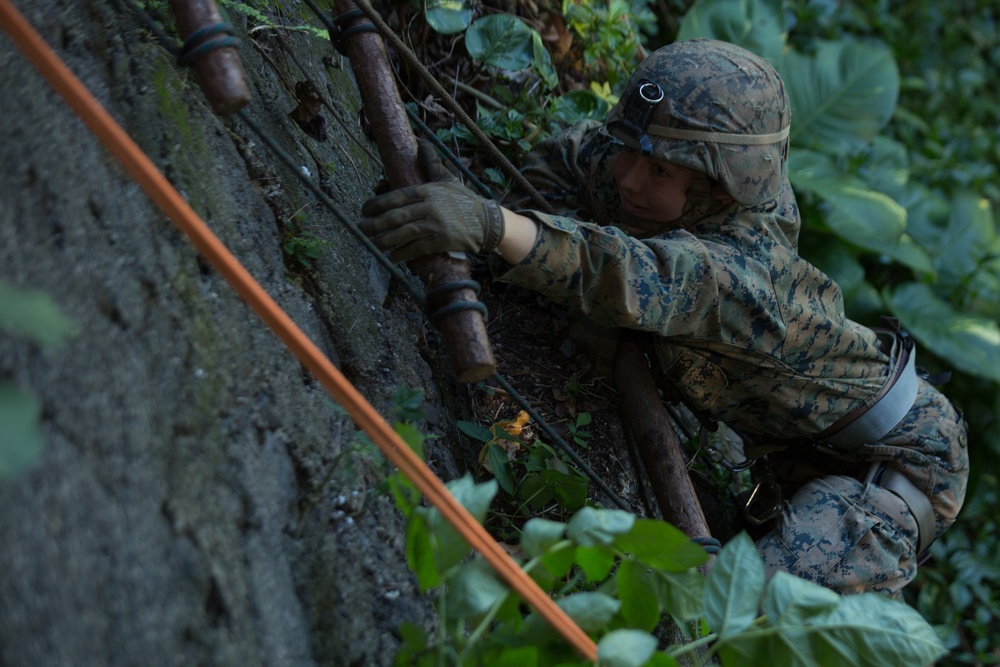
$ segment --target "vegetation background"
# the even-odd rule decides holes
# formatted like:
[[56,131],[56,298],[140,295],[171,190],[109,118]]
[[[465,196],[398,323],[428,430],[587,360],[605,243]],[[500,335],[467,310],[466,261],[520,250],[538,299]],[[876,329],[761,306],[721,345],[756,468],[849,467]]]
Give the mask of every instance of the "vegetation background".
[[[428,624],[425,599],[416,600],[397,568],[398,518],[370,497],[383,472],[333,407],[319,399],[291,363],[264,374],[251,359],[272,359],[267,337],[245,326],[238,303],[215,296],[218,285],[183,246],[127,225],[148,215],[147,206],[103,167],[73,179],[97,192],[112,182],[118,194],[77,196],[48,184],[61,159],[42,138],[49,134],[101,164],[88,143],[78,147],[71,123],[42,116],[35,80],[5,51],[2,83],[25,93],[3,95],[11,118],[44,117],[45,134],[11,125],[19,146],[35,141],[24,169],[13,152],[2,162],[13,173],[3,180],[3,278],[21,286],[28,275],[70,307],[69,318],[46,294],[0,283],[0,326],[28,343],[0,342],[0,476],[15,481],[3,487],[3,638],[0,656],[60,654],[59,644],[14,642],[15,637],[61,635],[100,655],[107,635],[121,642],[107,662],[148,654],[150,645],[170,646],[169,624],[152,631],[168,598],[178,618],[209,620],[184,632],[189,656],[305,654],[335,664],[344,659],[385,661],[387,627],[402,619]],[[946,391],[970,418],[974,475],[965,510],[954,528],[936,543],[906,599],[934,628],[949,652],[941,664],[997,664],[1000,558],[995,514],[1000,433],[1000,271],[998,100],[990,83],[1000,62],[999,11],[990,0],[878,2],[770,0],[658,0],[473,2],[431,0],[380,6],[405,34],[422,37],[426,58],[515,162],[538,139],[583,117],[602,118],[643,53],[680,37],[711,36],[740,43],[769,57],[786,79],[795,105],[793,160],[788,169],[805,215],[802,253],[841,282],[852,319],[872,324],[885,312],[899,316],[921,344],[921,362],[933,372],[955,371]],[[298,191],[280,186],[276,168],[238,125],[221,123],[188,97],[193,83],[168,65],[148,38],[135,45],[80,25],[118,25],[125,15],[108,3],[93,2],[86,20],[72,2],[33,6],[33,17],[88,78],[200,209],[214,212],[230,242],[246,251],[258,272],[329,346],[355,380],[403,420],[421,420],[441,470],[457,470],[435,439],[456,434],[446,414],[429,420],[420,394],[391,392],[394,382],[423,387],[434,406],[449,402],[427,378],[435,356],[427,347],[372,346],[371,341],[410,339],[419,328],[373,269]],[[266,114],[291,100],[293,72],[329,78],[346,91],[345,74],[318,52],[326,33],[300,1],[222,2],[253,44],[251,62]],[[269,113],[269,128],[355,207],[373,180],[361,151],[310,143],[280,114]],[[471,137],[433,100],[413,89],[411,105],[498,193],[510,184],[503,172],[483,162]],[[518,471],[532,482],[505,480],[568,509],[584,501],[540,444]],[[101,588],[80,587],[59,607],[63,589],[25,559],[21,544],[41,563],[63,563],[72,583],[77,564],[98,569]],[[635,538],[630,524],[596,531],[608,541],[595,543],[588,516],[581,559],[598,574],[607,561],[605,548]],[[111,369],[126,357],[130,375],[116,377],[109,395],[97,374],[80,380],[58,365],[89,354]],[[76,260],[82,268],[69,279],[60,251],[105,236],[127,253],[103,261],[92,246]],[[580,384],[564,386],[572,441],[586,447],[590,415],[571,406]],[[351,555],[381,541],[391,544],[378,577],[351,561]],[[493,419],[485,431],[458,425],[494,453],[509,424]],[[199,158],[231,180],[232,199],[207,186]],[[322,277],[341,274],[346,261],[358,283],[340,293],[322,288]],[[160,312],[190,345],[142,338],[161,323]],[[737,543],[724,569],[735,582],[750,552]],[[161,290],[143,272],[162,263],[173,270],[174,282]],[[86,605],[103,597],[117,611],[113,628]],[[136,609],[110,589],[141,591],[149,606]],[[171,407],[151,409],[167,371]],[[262,576],[252,563],[265,561],[284,574],[277,580]],[[241,438],[261,445],[257,458],[243,459]],[[411,517],[423,517],[396,488],[396,500]],[[316,576],[333,562],[344,564],[339,576]],[[118,280],[100,282],[107,265],[122,271]],[[350,99],[333,116],[360,115]],[[239,228],[245,211],[264,227]],[[246,163],[229,174],[221,156]],[[88,210],[68,234],[62,222]],[[123,406],[133,418],[123,427],[115,421]],[[346,614],[343,599],[366,602]],[[144,6],[163,15],[164,3],[149,1]],[[318,444],[334,430],[333,451]],[[317,142],[323,131],[299,126]],[[427,639],[405,634],[404,647]],[[156,589],[182,574],[182,585]],[[79,395],[95,399],[78,411]],[[370,588],[355,596],[353,582]],[[349,336],[361,325],[364,341]],[[834,605],[817,594],[817,607]]]

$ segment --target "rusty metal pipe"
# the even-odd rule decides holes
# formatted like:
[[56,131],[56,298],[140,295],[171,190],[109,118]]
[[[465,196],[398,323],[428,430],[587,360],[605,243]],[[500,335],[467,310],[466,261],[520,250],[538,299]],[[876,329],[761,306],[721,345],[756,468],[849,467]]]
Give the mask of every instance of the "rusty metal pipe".
[[[246,105],[250,100],[250,94],[237,49],[232,46],[225,46],[208,51],[196,58],[192,64],[202,89],[214,112],[223,115],[232,114]],[[175,19],[180,36],[185,41],[198,30],[224,23],[214,0],[170,0],[170,6]]]
[[[424,183],[417,161],[416,140],[410,127],[381,36],[374,31],[363,31],[352,35],[340,45],[349,59],[359,90],[366,115],[390,185],[395,188]],[[478,382],[493,374],[495,361],[488,339],[485,322],[481,312],[467,309],[455,311],[441,317],[436,324],[442,335],[454,370],[459,380],[465,382]],[[478,298],[474,289],[467,287],[436,292],[442,286],[470,281],[468,262],[462,254],[435,254],[409,262],[411,266],[427,288],[429,311],[434,312],[460,302],[476,302]],[[336,0],[335,9],[341,17],[357,8],[353,0]],[[372,24],[363,14],[341,23],[342,30],[349,30],[361,24]]]

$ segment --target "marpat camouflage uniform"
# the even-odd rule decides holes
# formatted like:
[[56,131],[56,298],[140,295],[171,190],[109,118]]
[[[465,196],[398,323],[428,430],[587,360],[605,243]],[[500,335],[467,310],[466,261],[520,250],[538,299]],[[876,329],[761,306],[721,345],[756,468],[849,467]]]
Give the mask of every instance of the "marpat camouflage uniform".
[[[923,379],[910,412],[884,437],[849,454],[819,451],[814,437],[875,395],[890,376],[893,367],[874,332],[845,318],[841,291],[835,282],[796,254],[800,216],[785,170],[790,109],[781,79],[765,61],[733,45],[701,39],[665,46],[646,59],[604,124],[585,122],[539,144],[526,161],[523,171],[558,212],[554,215],[537,212],[528,198],[506,205],[539,222],[539,234],[531,252],[519,265],[503,267],[498,278],[539,292],[575,310],[595,325],[648,332],[668,381],[691,410],[725,423],[757,445],[796,442],[768,456],[786,494],[780,515],[757,545],[770,571],[785,570],[843,593],[873,590],[895,593],[913,578],[916,569],[917,521],[899,495],[862,480],[872,461],[884,461],[916,485],[931,501],[938,534],[952,524],[963,502],[968,472],[965,423],[945,397]],[[619,193],[611,172],[623,144],[610,128],[623,116],[630,93],[644,77],[658,84],[665,93],[649,124],[653,158],[687,167],[707,176],[692,186],[684,214],[668,230],[640,240],[622,231]],[[708,194],[714,182],[736,201],[721,207]],[[768,143],[726,143],[733,135],[766,135]]]

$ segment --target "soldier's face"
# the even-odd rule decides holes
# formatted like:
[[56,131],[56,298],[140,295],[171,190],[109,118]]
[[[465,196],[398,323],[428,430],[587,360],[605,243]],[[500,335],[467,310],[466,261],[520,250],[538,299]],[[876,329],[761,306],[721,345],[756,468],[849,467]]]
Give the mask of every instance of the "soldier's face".
[[668,229],[670,223],[681,216],[687,199],[687,192],[696,173],[692,170],[643,156],[638,152],[624,146],[615,162],[614,173],[622,204],[621,227],[629,233],[638,236],[647,235]]

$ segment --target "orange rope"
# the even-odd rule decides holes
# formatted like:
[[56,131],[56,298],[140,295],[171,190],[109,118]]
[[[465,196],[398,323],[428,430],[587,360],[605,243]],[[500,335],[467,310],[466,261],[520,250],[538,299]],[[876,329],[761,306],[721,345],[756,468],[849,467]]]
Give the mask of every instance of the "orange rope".
[[428,467],[399,437],[391,427],[264,290],[211,231],[156,167],[8,0],[0,0],[0,24],[17,47],[140,185],[163,212],[184,232],[199,251],[317,378],[386,455],[415,485],[474,549],[480,552],[505,581],[542,616],[583,656],[592,661],[597,661],[597,646],[517,564],[454,497]]

